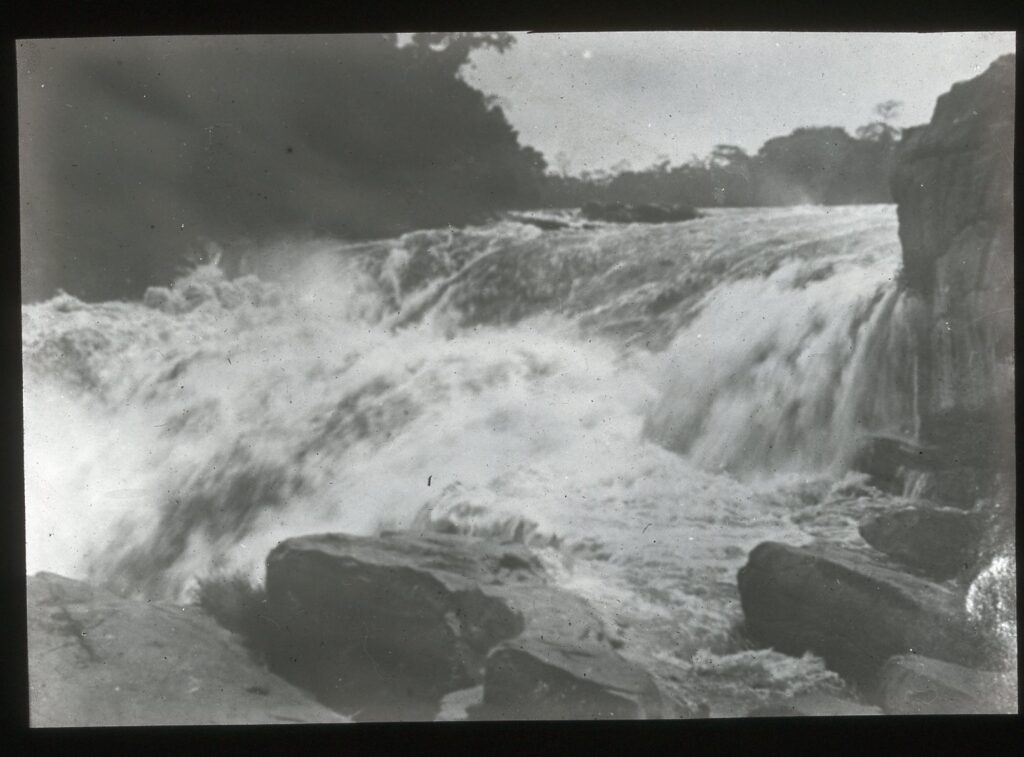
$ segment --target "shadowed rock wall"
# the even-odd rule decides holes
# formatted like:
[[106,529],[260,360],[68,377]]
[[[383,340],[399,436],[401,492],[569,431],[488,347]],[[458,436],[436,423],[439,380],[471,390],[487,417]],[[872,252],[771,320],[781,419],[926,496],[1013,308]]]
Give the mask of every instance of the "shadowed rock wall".
[[903,285],[920,306],[917,405],[921,441],[945,448],[951,455],[949,463],[1013,472],[1013,374],[1014,370],[1013,271],[1013,154],[1015,91],[1015,55],[1001,56],[978,78],[956,84],[938,100],[931,123],[905,132],[892,178],[893,195],[898,204],[899,232],[903,250]]

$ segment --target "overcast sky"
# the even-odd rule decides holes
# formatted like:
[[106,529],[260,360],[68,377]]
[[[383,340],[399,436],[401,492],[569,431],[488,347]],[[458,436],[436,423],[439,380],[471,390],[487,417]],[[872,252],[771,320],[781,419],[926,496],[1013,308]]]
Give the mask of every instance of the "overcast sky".
[[625,159],[640,168],[666,155],[674,164],[708,152],[717,143],[734,143],[753,153],[769,137],[786,134],[798,127],[836,125],[851,131],[871,120],[875,104],[893,98],[905,103],[896,125],[912,125],[929,121],[937,97],[958,81],[978,76],[997,56],[1016,50],[1014,33],[868,34],[691,32],[651,33],[565,33],[517,34],[517,44],[503,54],[488,51],[475,54],[475,68],[464,71],[466,80],[487,93],[499,96],[510,121],[520,132],[521,141],[542,151],[557,168],[556,154],[565,152],[571,172],[610,167]]

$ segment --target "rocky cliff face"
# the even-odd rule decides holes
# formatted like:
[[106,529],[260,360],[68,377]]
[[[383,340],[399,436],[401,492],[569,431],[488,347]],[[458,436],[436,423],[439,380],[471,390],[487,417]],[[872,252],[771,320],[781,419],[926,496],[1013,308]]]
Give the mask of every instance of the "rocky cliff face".
[[918,440],[873,437],[856,455],[852,467],[869,475],[870,486],[903,493],[916,500],[915,507],[882,508],[859,526],[873,553],[824,543],[794,547],[769,541],[756,546],[737,578],[747,633],[754,641],[794,655],[811,649],[889,714],[1016,712],[1017,690],[1016,568],[1014,554],[1014,414],[1013,167],[1015,56],[1001,57],[980,77],[958,84],[939,99],[930,124],[905,132],[892,180],[903,252],[902,286],[914,330],[915,394]]
[[[931,122],[905,134],[892,180],[893,195],[897,202],[903,251],[903,285],[918,314],[916,396],[919,440],[937,452],[938,465],[920,474],[911,495],[971,510],[979,525],[976,558],[966,576],[972,581],[965,601],[975,622],[985,628],[1007,671],[1016,669],[1016,614],[1015,523],[1013,147],[1015,120],[1015,55],[999,57],[980,77],[957,84],[938,100]],[[1006,686],[1016,692],[1016,680]]]
[[958,478],[999,473],[1008,480],[1013,470],[1014,355],[1013,286],[1013,154],[1015,91],[1015,55],[998,58],[980,77],[959,83],[938,99],[931,123],[905,132],[892,180],[893,195],[897,203],[903,252],[903,284],[918,306],[921,349],[917,361],[917,401],[920,440],[948,451],[947,471]]

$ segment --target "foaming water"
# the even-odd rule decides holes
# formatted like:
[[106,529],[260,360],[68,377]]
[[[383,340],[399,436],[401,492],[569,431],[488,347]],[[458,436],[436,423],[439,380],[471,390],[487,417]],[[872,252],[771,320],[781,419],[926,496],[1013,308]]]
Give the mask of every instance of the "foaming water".
[[[699,315],[675,338],[663,356],[661,400],[649,418],[648,433],[706,468],[740,472],[796,469],[814,471],[842,469],[862,433],[881,430],[907,434],[913,431],[912,367],[898,362],[912,354],[906,320],[894,316],[900,297],[892,283],[892,260],[883,259],[867,264],[860,260],[831,263],[798,261],[784,265],[766,278],[746,278],[723,284],[709,293]],[[876,349],[878,342],[886,342],[887,350]]]
[[[735,657],[736,570],[759,540],[852,539],[863,500],[845,492],[844,462],[859,433],[912,428],[906,321],[894,281],[899,256],[893,208],[866,208],[717,211],[685,225],[576,227],[553,233],[505,220],[474,229],[414,232],[399,239],[353,245],[324,241],[255,252],[241,264],[247,275],[228,281],[214,263],[201,266],[168,289],[150,289],[143,303],[85,304],[67,296],[24,308],[26,503],[29,573],[44,569],[101,582],[126,595],[186,599],[196,579],[220,571],[243,571],[259,582],[266,554],[282,538],[312,532],[374,533],[382,528],[442,529],[526,541],[538,548],[561,582],[588,596],[628,640],[624,654],[704,671],[709,654],[732,674],[718,689],[735,690],[738,670],[794,685],[788,662],[765,654]],[[804,664],[807,685],[822,678],[819,662]]]

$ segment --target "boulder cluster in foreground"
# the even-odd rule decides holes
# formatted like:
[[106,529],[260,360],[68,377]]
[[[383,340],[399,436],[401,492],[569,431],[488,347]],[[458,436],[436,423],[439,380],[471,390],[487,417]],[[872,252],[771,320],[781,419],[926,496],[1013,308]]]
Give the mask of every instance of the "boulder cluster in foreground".
[[[267,558],[266,593],[235,609],[232,623],[265,658],[269,670],[232,634],[197,607],[133,601],[45,572],[28,579],[30,705],[33,726],[290,722],[435,718],[454,708],[475,719],[700,717],[701,711],[665,695],[651,675],[618,653],[620,645],[585,601],[552,585],[539,561],[527,548],[448,535],[359,537],[330,533],[285,540]],[[754,549],[737,577],[746,631],[753,641],[789,654],[816,653],[884,711],[892,714],[1016,712],[1015,476],[1012,449],[1012,162],[1014,58],[1008,55],[975,80],[957,85],[941,99],[931,125],[907,134],[895,180],[907,291],[921,299],[922,335],[918,367],[920,440],[871,439],[855,462],[876,487],[910,496],[912,505],[877,512],[861,524],[864,549],[824,544],[796,547],[767,541]],[[816,699],[750,713],[754,715],[868,713],[878,710]]]
[[177,725],[342,722],[347,720],[255,662],[240,640],[194,606],[181,606],[166,602],[143,602],[123,599],[101,589],[47,572],[27,578],[30,715],[32,727]]
[[[708,713],[665,693],[650,672],[618,654],[622,644],[585,600],[553,585],[537,557],[521,543],[500,544],[458,535],[387,533],[375,538],[326,533],[286,540],[268,555],[266,591],[237,596],[243,605],[220,606],[234,622],[198,606],[130,600],[45,572],[28,579],[32,724],[37,726],[265,723],[459,719],[630,719],[699,717]],[[983,630],[970,623],[956,589],[875,562],[861,553],[830,548],[797,548],[769,542],[756,547],[738,579],[748,635],[755,641],[798,656],[810,649],[865,693],[865,704],[811,695],[750,712],[755,716],[1007,711],[1006,673],[993,669]]]
[[468,709],[470,717],[486,719],[658,718],[675,716],[681,704],[668,701],[648,673],[620,656],[603,622],[583,600],[551,585],[536,557],[520,544],[494,544],[474,538],[435,534],[415,536],[392,533],[375,538],[330,534],[291,539],[278,546],[267,559],[267,608],[272,634],[268,645],[270,669],[313,692],[333,709],[357,713],[357,719],[434,719],[445,695],[480,686],[480,701]]
[[31,707],[34,726],[308,722],[459,719],[620,719],[693,717],[686,703],[667,698],[648,672],[617,654],[619,642],[585,600],[551,585],[538,559],[522,544],[496,544],[469,537],[434,534],[412,536],[392,533],[376,537],[323,534],[286,540],[268,556],[266,594],[254,593],[228,610],[237,635],[218,625],[201,607],[126,600],[79,582],[44,573],[29,578]]
[[946,583],[942,584],[906,572],[854,550],[827,544],[799,548],[767,541],[754,549],[738,577],[747,634],[755,641],[795,656],[810,651],[824,658],[828,666],[858,687],[866,701],[878,704],[887,714],[940,714],[1012,712],[1016,710],[1016,661],[991,638],[992,629],[973,621],[965,611],[965,593]]
[[[520,543],[496,543],[460,535],[386,533],[376,538],[324,533],[285,540],[268,555],[266,592],[233,593],[204,607],[123,599],[85,584],[45,573],[28,578],[32,723],[36,726],[266,723],[462,719],[630,719],[702,717],[708,713],[663,691],[649,671],[618,654],[622,644],[585,600],[554,585],[534,553]],[[1010,712],[1011,671],[1002,670],[985,630],[966,617],[963,594],[953,582],[937,583],[862,552],[825,545],[798,548],[767,541],[753,550],[738,579],[746,632],[753,641],[796,656],[811,650],[862,691],[862,703],[810,694],[752,711],[753,716]]]

